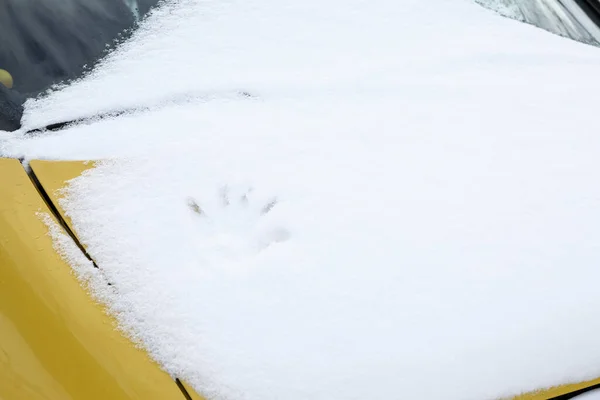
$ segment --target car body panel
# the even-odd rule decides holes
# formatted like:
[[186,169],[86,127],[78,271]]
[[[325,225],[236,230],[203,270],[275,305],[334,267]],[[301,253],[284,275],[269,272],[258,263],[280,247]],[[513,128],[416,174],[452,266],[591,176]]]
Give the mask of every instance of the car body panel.
[[576,383],[561,385],[524,394],[515,397],[511,400],[547,400],[556,398],[573,393],[579,392],[589,388],[592,388],[600,384],[600,378]]
[[62,218],[70,230],[75,234],[71,219],[66,215],[64,210],[60,203],[60,199],[64,196],[61,192],[67,185],[68,181],[78,177],[87,170],[93,168],[95,163],[91,161],[59,161],[31,160],[29,165],[35,177]]
[[41,215],[46,214],[51,222],[59,225],[18,160],[0,159],[0,274],[0,380],[0,399],[7,400],[120,399],[183,399],[183,395],[171,377],[160,369],[144,352],[121,334],[115,327],[115,322],[82,286],[70,267],[55,249],[48,228]]
[[[64,194],[63,189],[67,186],[69,181],[78,177],[87,170],[94,167],[97,164],[93,161],[55,161],[34,160],[29,163],[35,176],[44,193],[54,205],[60,216],[72,231],[75,236],[77,233],[74,229],[71,221],[60,204],[60,199]],[[576,383],[557,386],[528,393],[522,394],[513,398],[513,400],[547,400],[574,393],[593,387],[600,384],[600,378],[597,379]],[[189,393],[187,393],[192,400],[203,400],[203,397],[194,392],[190,385],[181,381],[181,385]],[[23,352],[23,363],[26,362],[25,352]],[[16,161],[15,170],[21,167]],[[22,174],[22,171],[15,171],[14,174]],[[0,168],[0,173],[4,172]],[[0,324],[3,322],[0,318]]]
[[[78,177],[86,171],[94,167],[97,163],[93,161],[61,161],[31,160],[29,164],[36,179],[43,190],[53,204],[60,216],[71,232],[78,240],[77,232],[74,228],[71,220],[60,203],[60,199],[64,196],[64,191],[69,181]],[[204,398],[195,392],[190,385],[181,380],[181,384],[192,400],[204,400]],[[84,249],[86,244],[79,242]]]

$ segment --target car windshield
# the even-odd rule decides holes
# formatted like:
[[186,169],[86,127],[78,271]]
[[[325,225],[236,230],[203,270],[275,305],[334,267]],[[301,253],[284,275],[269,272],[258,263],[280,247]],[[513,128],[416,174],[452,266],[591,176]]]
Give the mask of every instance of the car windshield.
[[139,19],[143,17],[158,0],[6,0],[0,3],[0,35],[2,42],[0,49],[0,130],[13,130],[18,128],[22,111],[22,104],[27,98],[36,96],[53,85],[80,77],[85,71],[89,69],[112,47],[131,32]]
[[[37,96],[54,84],[65,83],[80,77],[114,46],[129,36],[137,24],[159,0],[4,0],[0,5],[0,35],[2,42],[0,49],[0,131],[12,131],[20,128],[24,100]],[[596,0],[474,0],[482,5],[509,17],[535,25],[560,35],[593,45],[600,43],[600,7]]]

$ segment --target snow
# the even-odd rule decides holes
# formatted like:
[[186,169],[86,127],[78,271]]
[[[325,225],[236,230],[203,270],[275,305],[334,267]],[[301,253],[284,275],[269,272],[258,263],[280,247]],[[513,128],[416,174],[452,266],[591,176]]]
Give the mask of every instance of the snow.
[[[104,159],[97,168],[72,181],[63,204],[86,248],[102,270],[89,281],[132,337],[140,341],[163,367],[212,399],[488,399],[599,376],[597,270],[600,238],[600,196],[595,101],[599,87],[600,50],[497,16],[469,1],[317,0],[188,1],[172,2],[153,14],[131,41],[110,56],[99,69],[80,82],[27,104],[24,129],[17,135],[0,135],[0,152],[6,156],[51,159]],[[26,129],[129,107],[125,115],[76,125],[63,131],[30,135]],[[115,293],[102,291],[100,279],[111,283]]]
[[588,392],[574,398],[576,400],[600,400],[600,390],[595,390]]
[[82,253],[73,240],[61,227],[56,220],[47,213],[39,212],[37,217],[46,224],[48,228],[48,235],[52,238],[55,250],[63,259],[67,261],[72,268],[75,275],[82,283],[94,296],[98,300],[107,304],[110,300],[110,296],[114,295],[112,288],[106,284],[106,278],[101,270],[94,267],[93,263]]

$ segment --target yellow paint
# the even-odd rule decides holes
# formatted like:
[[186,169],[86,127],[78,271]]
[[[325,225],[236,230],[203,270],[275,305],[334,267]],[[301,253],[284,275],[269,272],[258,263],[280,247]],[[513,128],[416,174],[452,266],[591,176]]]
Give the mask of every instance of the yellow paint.
[[67,185],[69,181],[78,177],[85,171],[94,167],[95,163],[91,161],[58,161],[32,160],[29,165],[46,192],[51,201],[71,231],[75,233],[71,220],[66,214],[59,201],[65,195],[61,192]]
[[36,212],[50,213],[19,162],[0,158],[0,400],[85,400],[182,399],[183,395],[170,377],[151,361],[145,352],[137,348],[114,328],[114,322],[81,286],[67,264],[54,250],[47,226],[36,216]]
[[[29,164],[35,175],[59,213],[73,233],[77,238],[77,233],[73,226],[71,219],[66,214],[64,209],[60,205],[60,199],[65,196],[63,190],[67,186],[69,181],[78,177],[87,170],[94,168],[96,162],[90,161],[59,161],[33,160]],[[203,400],[204,398],[196,393],[188,383],[181,382],[190,395],[193,400]]]
[[0,83],[10,89],[13,87],[13,79],[10,73],[4,69],[0,69]]
[[511,400],[546,400],[554,398],[563,395],[567,394],[596,385],[600,384],[600,378],[595,379],[577,383],[561,385],[524,394],[515,397]]

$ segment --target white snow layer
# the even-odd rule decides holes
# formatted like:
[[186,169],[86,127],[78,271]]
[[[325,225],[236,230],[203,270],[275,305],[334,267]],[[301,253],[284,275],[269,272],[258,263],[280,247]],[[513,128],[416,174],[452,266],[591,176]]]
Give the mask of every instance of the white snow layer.
[[600,390],[594,390],[592,391],[591,391],[575,397],[574,399],[577,400],[600,400]]
[[3,155],[53,159],[107,159],[95,169],[72,181],[64,205],[82,240],[116,291],[108,302],[124,327],[171,373],[185,379],[211,399],[253,400],[356,399],[492,399],[542,387],[600,376],[598,268],[600,257],[600,142],[596,115],[600,50],[497,16],[467,0],[304,0],[188,1],[167,4],[143,23],[143,29],[84,80],[28,104],[24,129],[126,107],[140,110],[54,133],[5,135],[0,145]]

